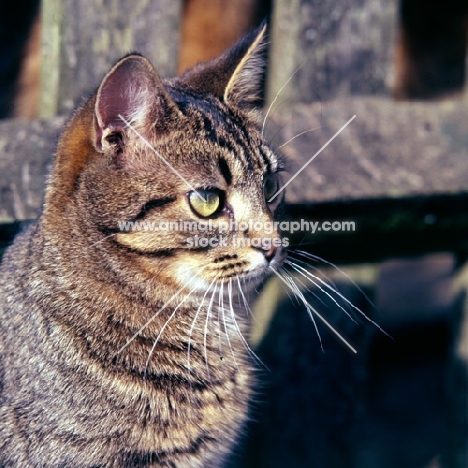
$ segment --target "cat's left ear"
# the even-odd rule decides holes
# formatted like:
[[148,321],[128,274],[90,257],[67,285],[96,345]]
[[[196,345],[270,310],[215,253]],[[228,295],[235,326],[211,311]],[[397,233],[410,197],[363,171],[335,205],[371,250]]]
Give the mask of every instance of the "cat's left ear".
[[266,24],[263,24],[217,58],[209,62],[200,64],[188,71],[178,79],[180,85],[205,94],[213,94],[224,102],[245,112],[259,121],[259,112],[263,104],[263,99],[266,68],[267,63],[265,38],[266,34]]
[[145,136],[154,128],[164,130],[165,123],[177,112],[176,106],[169,96],[161,79],[147,58],[137,54],[131,54],[119,60],[104,78],[97,93],[94,112],[94,119],[96,136],[95,145],[99,151],[119,151],[130,136],[134,137],[139,134]]

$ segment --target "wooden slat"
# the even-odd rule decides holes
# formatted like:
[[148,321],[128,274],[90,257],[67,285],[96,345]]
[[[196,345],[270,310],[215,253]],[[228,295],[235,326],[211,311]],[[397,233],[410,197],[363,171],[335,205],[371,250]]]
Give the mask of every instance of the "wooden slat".
[[104,75],[118,58],[132,51],[137,51],[148,57],[162,76],[172,76],[176,73],[179,38],[179,25],[181,10],[181,0],[137,0],[130,2],[122,0],[103,1],[97,0],[90,2],[83,0],[43,0],[43,61],[41,103],[41,116],[48,117],[71,110],[83,96],[95,89]]
[[50,171],[50,165],[54,155],[57,138],[65,120],[62,116],[49,119],[32,121],[16,119],[0,121],[0,222],[30,219],[38,216],[42,205],[45,180],[47,175]]
[[[355,99],[338,102],[298,106],[287,112],[278,112],[269,117],[266,128],[268,137],[275,148],[305,130],[320,127],[297,138],[280,150],[285,152],[290,169],[283,175],[286,181],[321,148],[347,120],[356,114],[356,118],[287,188],[287,200],[294,204],[393,197],[398,198],[468,191],[468,105],[464,103],[398,103],[377,99]],[[0,122],[0,221],[11,221],[32,218],[38,215],[42,200],[44,182],[63,118],[32,122],[17,120]]]
[[357,116],[346,129],[331,142],[287,188],[287,200],[292,203],[302,203],[322,201],[415,196],[468,190],[468,102],[416,103],[397,103],[390,100],[371,98],[362,98],[295,106],[289,110],[279,109],[267,122],[267,134],[274,148],[278,147],[305,131],[309,132],[299,136],[281,149],[286,155],[290,170],[283,176],[286,181],[315,154],[352,116]]
[[334,0],[274,0],[273,15],[271,27],[270,62],[267,99],[270,103],[284,84],[291,78],[290,82],[281,93],[280,102],[284,102],[283,107],[301,102],[314,102],[340,98],[351,95],[388,95],[392,85],[394,48],[397,20],[397,1],[365,0],[348,0],[338,2]]

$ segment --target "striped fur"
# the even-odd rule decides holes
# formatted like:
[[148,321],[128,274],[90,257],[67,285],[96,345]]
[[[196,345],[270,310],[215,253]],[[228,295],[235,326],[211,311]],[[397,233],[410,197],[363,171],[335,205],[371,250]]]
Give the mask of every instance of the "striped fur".
[[[162,81],[146,59],[134,54],[124,58],[108,73],[96,94],[76,112],[60,138],[54,168],[48,184],[43,214],[7,251],[0,272],[1,391],[0,402],[0,466],[9,467],[219,467],[235,445],[244,424],[252,379],[252,366],[240,331],[246,335],[248,324],[236,301],[230,304],[234,289],[244,281],[254,286],[265,278],[268,266],[281,261],[281,249],[270,259],[263,248],[226,246],[201,249],[187,246],[186,231],[120,231],[118,222],[171,220],[200,221],[188,205],[188,187],[179,175],[197,189],[215,188],[223,193],[223,208],[213,221],[273,221],[279,202],[268,205],[263,194],[263,179],[281,170],[281,163],[263,141],[254,115],[264,66],[261,62],[263,30],[251,35],[215,61],[199,66],[178,79]],[[229,240],[236,235],[251,238],[279,237],[259,229],[225,233]],[[125,117],[156,151],[151,150],[117,115]]]

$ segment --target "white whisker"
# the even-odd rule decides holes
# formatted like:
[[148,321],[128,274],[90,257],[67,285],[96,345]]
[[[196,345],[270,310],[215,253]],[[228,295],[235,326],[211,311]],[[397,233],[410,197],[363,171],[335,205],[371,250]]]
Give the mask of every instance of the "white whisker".
[[[312,316],[312,313],[316,315],[339,339],[355,353],[357,353],[357,351],[327,320],[313,307],[309,304],[300,291],[298,287],[294,285],[292,278],[290,278],[291,284],[282,277],[280,273],[270,266],[270,268],[281,280],[284,283],[299,295],[304,305],[308,311],[310,316]],[[321,338],[320,341],[321,344]]]
[[306,270],[307,269],[311,269],[319,275],[323,276],[328,283],[330,285],[335,289],[339,289],[336,283],[332,280],[330,276],[326,275],[320,268],[310,264],[310,263],[298,258],[297,258],[290,254],[289,253],[288,258],[293,258],[294,262],[298,262],[303,265],[305,265]]
[[276,149],[280,149],[283,147],[287,145],[297,138],[305,134],[315,130],[318,129],[325,127],[323,126],[319,126],[308,130],[303,131],[291,138]]
[[230,350],[233,357],[234,364],[238,367],[238,365],[235,358],[235,354],[232,347],[231,343],[227,326],[224,308],[224,301],[222,296],[223,294],[223,284],[221,284],[220,292],[221,294],[221,311],[224,325],[225,333]]
[[292,277],[286,273],[286,271],[281,267],[281,271],[286,279],[285,284],[289,285],[291,289],[297,297],[301,300],[305,307],[311,319],[319,339],[320,345],[322,352],[324,351],[322,340],[317,324],[315,320],[312,312],[313,308],[309,304],[305,297],[295,283]]
[[[362,317],[377,328],[389,338],[391,336],[381,328],[376,322],[371,319],[360,309],[356,306],[343,295],[338,291],[334,289],[319,277],[312,274],[302,267],[296,264],[294,265],[299,268],[305,272],[308,276],[309,282],[310,280],[313,284],[317,284],[309,277],[312,277],[316,279],[325,287],[332,290],[336,294],[352,308],[358,312]],[[340,308],[355,322],[355,321],[343,307],[339,305]],[[290,261],[286,262],[292,266],[292,267],[296,269]]]
[[191,341],[192,334],[199,314],[205,301],[205,299],[209,291],[216,280],[216,278],[213,280],[204,294],[201,302],[194,317],[190,330],[189,334],[188,343],[187,353],[188,377],[190,386],[191,388],[191,381],[190,377],[191,373],[190,359]]
[[114,236],[118,234],[119,233],[113,233],[109,235],[104,237],[104,238],[92,244],[87,248],[89,248],[93,247],[102,242],[103,242],[109,238]]
[[[285,263],[291,266],[296,272],[300,274],[309,281],[315,286],[324,294],[332,300],[338,308],[339,308],[355,323],[357,323],[355,319],[351,316],[347,310],[343,308],[333,296],[322,288],[322,287],[313,280],[316,279],[325,287],[329,288],[336,294],[340,297],[345,298],[335,289],[334,289],[320,278],[318,276],[314,275],[299,265],[289,260],[286,260]],[[360,311],[362,315],[366,315],[359,309],[353,305],[353,307]]]
[[249,319],[249,314],[256,322],[256,319],[251,309],[248,304],[248,301],[247,301],[242,289],[239,277],[237,277],[238,287],[239,285],[239,291],[241,295],[247,314],[247,319]]
[[207,335],[209,319],[210,316],[213,303],[216,292],[217,286],[215,285],[209,305],[207,310],[207,314],[204,329],[204,355],[207,374],[208,379],[210,379],[210,375],[208,363],[207,346]]
[[[280,127],[276,131],[272,137],[270,138],[269,143],[270,146],[273,146],[273,142],[279,133],[292,121],[294,117],[290,117],[292,118],[288,119],[286,123],[285,123]],[[277,107],[276,112],[281,107],[282,103]]]
[[119,349],[116,353],[115,355],[117,355],[121,353],[130,343],[135,340],[145,328],[147,328],[150,323],[155,320],[155,319],[161,312],[167,308],[171,301],[179,295],[187,286],[188,285],[185,285],[177,291],[146,323],[128,340],[127,340],[126,344]]
[[218,291],[218,312],[217,316],[218,330],[218,341],[219,355],[220,359],[223,359],[222,345],[221,330],[221,299],[222,295],[220,293],[221,290],[222,292],[223,284],[222,282],[220,285],[220,291]]
[[[338,291],[338,287],[336,283],[318,267],[316,267],[308,262],[293,256],[294,255],[289,254],[288,257],[293,259],[295,263],[298,262],[303,265],[304,265],[306,269],[311,269],[326,280],[331,288],[329,288],[333,291]],[[368,298],[363,290],[347,275],[343,272],[344,275],[348,276],[348,277],[356,288],[363,296],[368,302],[372,306],[373,306],[372,302]],[[351,309],[347,303],[343,304],[348,310]],[[318,299],[318,294],[317,297]]]
[[273,106],[276,102],[280,94],[283,90],[288,84],[291,80],[298,72],[304,65],[307,61],[307,58],[291,75],[288,79],[280,88],[276,94],[275,97],[268,108],[262,124],[262,132],[261,130],[262,135],[264,134],[265,126],[266,121],[271,111]]
[[313,292],[308,285],[303,282],[300,278],[296,277],[293,279],[302,286],[307,293],[308,294],[312,296],[318,301],[325,307],[329,307],[328,306],[325,302],[320,296],[319,294]]
[[330,144],[356,117],[355,115],[335,133],[333,137],[328,140],[305,164],[285,183],[283,185],[268,201],[269,202],[275,199],[280,193],[284,191],[289,184],[292,183],[299,174]]
[[161,155],[144,137],[139,131],[119,113],[118,116],[139,138],[143,143],[169,167],[189,188],[197,194],[199,198],[206,202],[205,198],[203,198],[199,192],[182,176],[180,172]]
[[146,380],[146,376],[149,363],[152,355],[156,347],[156,346],[160,339],[165,329],[174,317],[177,311],[185,301],[197,287],[197,286],[193,287],[190,291],[184,298],[174,309],[172,313],[161,328],[155,341],[148,355],[148,356],[145,367],[144,377]]
[[235,325],[238,335],[245,347],[248,352],[256,361],[268,371],[270,370],[261,360],[256,354],[250,347],[248,343],[242,334],[235,317],[235,313],[232,302],[232,278],[229,279],[228,287],[229,303],[229,307],[234,325]]
[[293,251],[289,250],[290,253],[297,254],[303,257],[307,258],[311,260],[318,261],[330,266],[335,269],[350,281],[365,298],[371,306],[376,307],[371,300],[363,290],[353,279],[353,278],[335,264],[315,255],[305,251],[299,250],[295,250]]

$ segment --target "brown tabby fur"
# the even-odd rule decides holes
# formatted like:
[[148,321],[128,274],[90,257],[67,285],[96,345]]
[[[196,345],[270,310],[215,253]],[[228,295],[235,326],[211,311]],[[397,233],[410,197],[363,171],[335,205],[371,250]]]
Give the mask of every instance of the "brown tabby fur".
[[[134,54],[121,59],[104,79],[97,93],[78,109],[60,138],[54,169],[47,188],[43,214],[7,251],[0,273],[1,322],[0,467],[220,467],[234,445],[245,422],[252,376],[249,356],[231,320],[224,320],[216,309],[208,313],[209,298],[216,305],[223,300],[213,287],[227,291],[230,278],[248,279],[254,286],[264,279],[269,266],[280,262],[280,248],[271,260],[262,248],[244,247],[187,248],[187,231],[119,232],[119,220],[198,220],[187,203],[188,186],[117,117],[121,113],[184,178],[198,189],[217,188],[225,192],[225,206],[216,219],[272,221],[279,202],[267,205],[263,193],[264,177],[279,171],[279,161],[265,144],[258,128],[257,108],[263,73],[263,30],[246,38],[220,57],[177,78],[163,82],[146,59]],[[226,236],[278,237],[261,231],[228,232]],[[246,332],[245,314],[235,314],[239,329]],[[230,307],[219,306],[229,317]],[[135,337],[138,331],[154,316],[153,320]]]

